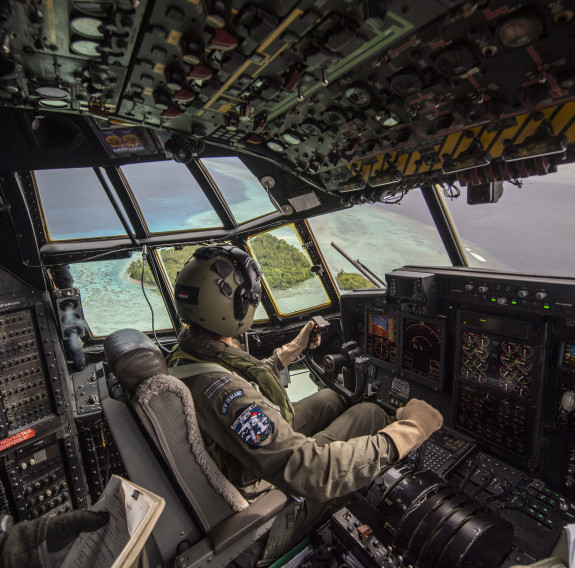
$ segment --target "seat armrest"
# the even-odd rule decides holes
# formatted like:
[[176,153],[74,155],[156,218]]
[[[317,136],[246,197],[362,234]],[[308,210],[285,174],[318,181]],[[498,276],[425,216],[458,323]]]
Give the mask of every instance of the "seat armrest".
[[208,537],[213,549],[214,553],[218,554],[264,522],[282,510],[288,501],[288,496],[278,489],[274,489],[261,497],[251,504],[244,510],[235,514],[218,524],[209,532]]

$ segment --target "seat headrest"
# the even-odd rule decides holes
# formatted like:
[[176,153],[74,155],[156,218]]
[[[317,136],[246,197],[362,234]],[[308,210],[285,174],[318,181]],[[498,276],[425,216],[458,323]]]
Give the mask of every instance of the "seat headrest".
[[159,374],[167,374],[167,365],[160,349],[150,338],[140,331],[127,328],[111,333],[104,341],[104,353],[114,375],[121,381],[131,396],[139,383],[149,377]]

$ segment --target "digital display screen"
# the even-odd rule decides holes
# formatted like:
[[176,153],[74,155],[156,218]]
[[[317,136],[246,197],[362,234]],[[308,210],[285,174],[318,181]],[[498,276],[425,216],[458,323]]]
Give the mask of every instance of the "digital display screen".
[[565,345],[562,364],[566,367],[573,368],[575,369],[575,344],[571,344],[567,343]]
[[463,330],[461,337],[461,348],[459,360],[459,375],[464,378],[478,383],[493,387],[505,392],[524,398],[528,398],[530,393],[530,387],[536,371],[534,363],[535,347],[530,343],[500,337],[490,334],[468,330]]
[[415,281],[411,279],[403,278],[396,278],[396,293],[397,297],[404,298],[412,298],[414,295],[415,287]]
[[431,435],[430,439],[438,445],[452,453],[456,453],[458,451],[463,447],[466,442],[464,439],[450,432],[448,432],[442,428]]
[[439,323],[432,323],[409,317],[405,317],[403,329],[403,346],[402,365],[403,369],[410,371],[418,375],[434,381],[440,381],[441,361],[442,329]]
[[367,317],[367,353],[372,356],[382,361],[392,364],[396,364],[396,329],[397,319],[395,315],[379,312],[368,312]]

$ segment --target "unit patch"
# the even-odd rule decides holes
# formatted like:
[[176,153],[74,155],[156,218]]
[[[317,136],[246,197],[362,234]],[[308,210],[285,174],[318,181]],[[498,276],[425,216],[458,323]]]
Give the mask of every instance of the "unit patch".
[[221,408],[221,413],[225,415],[226,413],[227,415],[228,408],[230,403],[235,399],[243,396],[243,390],[239,390],[235,391],[227,396],[224,401]]
[[217,379],[212,383],[208,386],[204,392],[205,396],[210,400],[216,392],[225,385],[230,382],[229,378],[224,376]]
[[273,431],[273,425],[269,418],[260,410],[256,403],[254,403],[244,410],[232,425],[231,429],[235,431],[248,445],[255,447],[259,447],[267,445],[271,442]]

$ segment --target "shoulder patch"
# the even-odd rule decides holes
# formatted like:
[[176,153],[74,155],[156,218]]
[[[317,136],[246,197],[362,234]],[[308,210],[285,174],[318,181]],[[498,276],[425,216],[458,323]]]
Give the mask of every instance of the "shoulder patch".
[[224,401],[220,410],[222,414],[226,415],[229,407],[229,404],[235,399],[243,396],[243,390],[240,389],[235,391],[227,396]]
[[231,381],[227,376],[223,376],[213,382],[205,389],[204,394],[210,400],[218,390],[223,387]]
[[274,429],[271,421],[257,405],[255,402],[240,414],[231,427],[247,444],[253,447],[259,447],[267,445],[271,442]]

